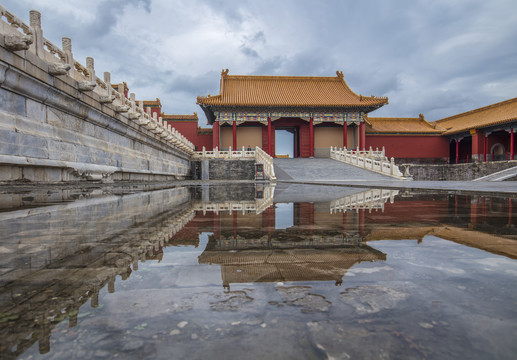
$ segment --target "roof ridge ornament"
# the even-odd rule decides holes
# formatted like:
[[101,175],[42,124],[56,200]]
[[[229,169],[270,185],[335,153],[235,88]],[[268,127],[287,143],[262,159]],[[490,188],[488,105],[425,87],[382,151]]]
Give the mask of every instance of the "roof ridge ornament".
[[229,69],[223,69],[221,73],[222,78],[223,77],[226,77],[228,75],[229,71]]
[[336,74],[339,79],[344,79],[343,71],[338,71],[340,70],[336,71]]

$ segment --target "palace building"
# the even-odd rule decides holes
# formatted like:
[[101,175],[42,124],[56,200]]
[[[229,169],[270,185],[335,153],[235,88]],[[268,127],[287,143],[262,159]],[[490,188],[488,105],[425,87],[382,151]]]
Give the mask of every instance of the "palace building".
[[293,135],[294,157],[328,156],[330,147],[366,148],[365,115],[388,103],[388,98],[372,96],[368,97],[356,94],[346,84],[342,72],[337,72],[337,77],[250,76],[228,75],[228,69],[222,72],[220,83],[220,94],[213,96],[198,97],[197,102],[206,114],[208,121],[213,127],[213,147],[225,148],[260,147],[272,156],[276,156],[276,131],[285,130]]
[[[228,69],[221,72],[219,95],[198,96],[197,103],[204,112],[211,128],[199,128],[197,115],[162,115],[164,120],[194,143],[197,150],[217,148],[221,150],[260,147],[273,157],[285,156],[280,149],[287,133],[290,140],[291,157],[329,157],[330,147],[353,149],[385,149],[386,156],[395,158],[397,162],[416,163],[458,163],[475,161],[482,162],[515,159],[515,134],[517,127],[517,98],[511,99],[435,121],[428,122],[422,114],[417,117],[372,117],[369,113],[389,103],[388,98],[358,95],[350,89],[339,70],[334,77],[265,76],[230,75]],[[158,98],[155,102],[144,102],[144,106],[153,106],[153,111],[162,111]],[[285,136],[280,139],[281,132]]]

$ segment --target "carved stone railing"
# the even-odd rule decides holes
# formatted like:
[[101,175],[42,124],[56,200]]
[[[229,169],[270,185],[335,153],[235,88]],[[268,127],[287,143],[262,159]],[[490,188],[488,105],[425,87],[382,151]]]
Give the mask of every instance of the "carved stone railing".
[[208,151],[203,147],[202,151],[198,151],[193,154],[193,158],[202,159],[229,159],[256,158],[256,150],[247,149],[243,147],[239,150],[230,148],[229,146],[229,150],[225,150],[221,151],[216,147],[212,151]]
[[233,160],[242,159],[251,159],[255,158],[257,164],[262,164],[265,177],[272,181],[276,180],[273,162],[273,158],[257,146],[254,150],[244,148],[243,146],[240,150],[233,150],[230,146],[228,150],[221,151],[216,147],[211,151],[207,151],[204,146],[202,150],[195,152],[192,156],[193,159],[235,159]]
[[116,89],[112,89],[109,71],[104,73],[104,80],[95,76],[94,61],[93,57],[86,57],[86,67],[74,59],[72,52],[72,40],[67,37],[62,37],[62,49],[44,37],[41,25],[41,14],[34,10],[30,11],[30,27],[0,4],[0,34],[5,35],[5,45],[6,49],[13,52],[18,51],[28,51],[46,62],[48,66],[48,73],[52,76],[68,76],[77,81],[77,89],[81,92],[92,92],[97,94],[99,103],[106,105],[110,104],[116,113],[122,114],[142,127],[151,131],[173,148],[178,148],[189,154],[194,152],[195,146],[181,134],[164,123],[162,119],[151,116],[150,110],[145,113],[142,102],[137,103],[133,93],[130,99],[125,98],[123,86]]
[[351,150],[347,150],[343,148],[339,148],[331,147],[330,152],[330,158],[352,165],[389,176],[400,179],[406,179],[398,167],[394,162],[394,158],[388,159],[385,155],[384,147],[382,151],[377,150],[373,151],[371,148],[367,151]]
[[270,180],[275,181],[276,179],[274,168],[273,158],[264,151],[259,147],[257,145],[256,150],[256,160],[257,164],[263,164],[263,167],[264,173]]
[[357,194],[353,194],[330,202],[330,214],[334,213],[346,211],[369,210],[380,210],[384,211],[384,204],[389,200],[392,204],[394,201],[394,197],[400,192],[397,190],[392,190],[374,189],[366,191]]

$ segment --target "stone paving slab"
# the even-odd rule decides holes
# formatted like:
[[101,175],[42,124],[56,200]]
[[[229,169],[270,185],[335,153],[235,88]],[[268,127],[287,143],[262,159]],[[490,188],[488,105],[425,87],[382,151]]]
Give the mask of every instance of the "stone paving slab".
[[309,180],[305,181],[299,180],[278,180],[282,183],[293,183],[317,185],[326,185],[367,188],[396,189],[422,191],[451,191],[457,193],[480,193],[493,196],[499,195],[517,197],[517,183],[512,181],[504,182],[499,182],[479,181],[475,182],[469,181],[412,181],[388,179],[383,181],[352,181],[346,180],[340,181],[326,180],[328,181],[314,180]]

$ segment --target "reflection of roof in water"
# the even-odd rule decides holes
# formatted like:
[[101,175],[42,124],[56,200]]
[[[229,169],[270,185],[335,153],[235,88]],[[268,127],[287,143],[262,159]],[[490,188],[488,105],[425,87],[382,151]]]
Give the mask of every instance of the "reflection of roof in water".
[[227,286],[231,283],[262,282],[289,281],[335,281],[340,283],[347,270],[354,265],[363,261],[375,261],[387,259],[385,254],[368,246],[363,245],[359,246],[326,249],[301,249],[279,250],[245,250],[232,252],[228,251],[206,251],[198,257],[199,264],[217,264],[221,265],[223,285]]
[[440,238],[487,251],[493,253],[517,259],[517,240],[499,235],[486,233],[470,229],[466,229],[453,226],[441,225],[441,226],[409,227],[392,227],[374,228],[364,241],[383,240],[393,240],[412,239],[421,240],[427,235],[432,235]]

